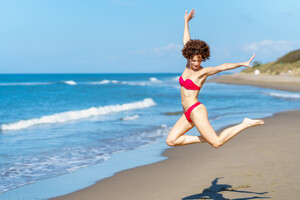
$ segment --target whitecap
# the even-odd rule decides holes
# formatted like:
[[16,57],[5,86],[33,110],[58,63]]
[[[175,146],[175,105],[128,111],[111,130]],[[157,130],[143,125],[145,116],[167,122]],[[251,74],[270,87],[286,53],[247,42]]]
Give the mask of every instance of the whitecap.
[[116,84],[114,83],[119,83],[119,81],[115,80],[107,80],[105,79],[101,81],[90,82],[87,84],[99,84],[99,85],[112,83]]
[[278,98],[291,99],[300,99],[300,95],[298,94],[285,93],[271,92],[267,92],[263,93],[263,94],[274,97]]
[[180,76],[175,76],[177,77],[172,78],[173,81],[178,81]]
[[128,116],[121,118],[121,120],[126,121],[134,120],[139,118],[139,115],[135,114],[137,115],[129,116]]
[[138,86],[142,86],[151,85],[149,83],[143,82],[134,82],[122,81],[121,84],[129,85],[136,86],[136,85]]
[[10,83],[6,82],[8,83],[0,83],[0,86],[28,86],[41,85],[45,85],[54,84],[51,82],[8,82]]
[[150,85],[150,84],[146,82],[142,82],[126,81],[111,80],[107,80],[105,79],[101,81],[87,82],[85,84],[99,85],[110,84],[121,84],[125,85],[138,86],[143,86]]
[[3,130],[15,130],[28,128],[36,125],[45,124],[49,124],[62,123],[75,120],[78,120],[91,117],[100,115],[104,115],[112,113],[125,111],[129,110],[145,108],[150,107],[156,105],[156,103],[151,98],[147,98],[142,101],[133,102],[120,105],[119,104],[115,105],[111,105],[98,107],[92,107],[88,109],[73,111],[69,111],[46,116],[41,116],[43,117],[38,118],[23,120],[7,124],[3,124],[0,126],[2,131]]
[[148,79],[152,82],[163,82],[154,77],[152,77]]
[[76,85],[77,83],[76,82],[72,80],[67,80],[69,81],[62,81],[66,84],[71,85]]
[[167,128],[167,125],[163,124],[162,123],[160,127],[163,128]]

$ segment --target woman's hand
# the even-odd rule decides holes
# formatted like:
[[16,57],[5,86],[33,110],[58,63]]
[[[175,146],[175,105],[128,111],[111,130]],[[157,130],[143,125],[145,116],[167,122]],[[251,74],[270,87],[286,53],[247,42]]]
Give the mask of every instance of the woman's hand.
[[251,68],[253,66],[251,65],[250,64],[256,55],[255,53],[248,61],[242,63],[241,62],[242,66],[249,67]]
[[194,16],[195,12],[195,11],[193,8],[188,15],[187,12],[187,10],[186,10],[184,19],[185,19],[186,22],[190,21]]

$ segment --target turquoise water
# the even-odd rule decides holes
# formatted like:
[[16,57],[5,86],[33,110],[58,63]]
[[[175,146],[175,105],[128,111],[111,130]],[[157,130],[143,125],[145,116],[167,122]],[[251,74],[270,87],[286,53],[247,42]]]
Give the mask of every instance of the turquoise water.
[[[0,199],[44,199],[68,193],[92,184],[97,180],[110,176],[121,170],[155,162],[164,159],[160,154],[166,148],[165,139],[170,129],[180,115],[165,115],[169,112],[177,112],[182,110],[178,80],[178,74],[44,74],[42,75],[0,75]],[[293,93],[248,86],[229,85],[214,83],[206,83],[200,92],[199,101],[207,107],[211,123],[215,129],[231,124],[240,122],[244,117],[259,118],[270,116],[278,112],[300,108],[300,93]],[[71,184],[64,184],[71,177],[75,181]],[[194,129],[191,134],[199,134]]]

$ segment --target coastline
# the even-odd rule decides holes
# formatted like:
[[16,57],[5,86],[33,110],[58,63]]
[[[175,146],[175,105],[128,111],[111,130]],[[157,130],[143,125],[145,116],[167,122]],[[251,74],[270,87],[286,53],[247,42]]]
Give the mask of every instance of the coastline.
[[53,199],[57,200],[62,199],[66,200],[87,199],[168,199],[198,199],[206,197],[223,199],[230,198],[252,198],[293,199],[300,195],[300,190],[298,187],[300,180],[296,176],[300,162],[299,156],[297,156],[300,147],[298,141],[300,137],[298,126],[300,115],[300,109],[292,111],[288,111],[276,114],[274,116],[265,118],[266,125],[247,129],[219,149],[215,149],[206,144],[197,144],[172,148],[168,149],[163,153],[168,159],[155,163],[119,172],[113,176],[99,181],[95,184],[84,189],[62,196]]
[[[201,145],[197,144],[172,148],[166,150],[161,154],[168,159],[151,164],[125,170],[117,173],[113,176],[99,181],[93,185],[66,195],[60,196],[52,199],[56,200],[63,199],[146,199],[185,199],[218,198],[222,199],[231,198],[258,198],[285,199],[293,199],[300,195],[300,191],[297,187],[300,182],[296,176],[300,162],[297,153],[299,151],[298,138],[300,140],[298,120],[300,117],[300,110],[295,110],[278,113],[270,117],[264,118],[266,125],[245,130],[236,137],[219,149],[215,149],[206,144]],[[215,82],[231,84],[246,85],[296,92],[300,92],[300,88],[297,83],[288,82],[287,79],[274,80],[269,78],[267,83],[261,75],[253,84],[253,76],[235,75],[223,75],[209,80],[209,82]],[[223,131],[226,127],[216,132]]]
[[248,85],[265,88],[269,88],[278,90],[282,90],[292,92],[300,92],[300,77],[296,77],[280,75],[275,76],[271,75],[265,75],[259,74],[261,75],[247,74],[241,73],[237,73],[235,74],[216,76],[212,77],[209,81],[208,79],[207,82],[214,82],[226,84],[243,85]]

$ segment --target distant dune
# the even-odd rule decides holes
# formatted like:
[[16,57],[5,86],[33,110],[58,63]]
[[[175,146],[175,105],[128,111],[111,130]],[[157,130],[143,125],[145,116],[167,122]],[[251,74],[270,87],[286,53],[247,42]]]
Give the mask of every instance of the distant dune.
[[242,73],[247,73],[247,74],[256,72],[255,71],[255,70],[259,70],[260,71],[255,73],[260,73],[268,75],[287,75],[300,77],[300,49],[297,50],[293,51],[292,51],[280,58],[276,61],[264,64],[262,64],[259,62],[254,62],[253,66],[252,68],[248,68],[242,71]]

